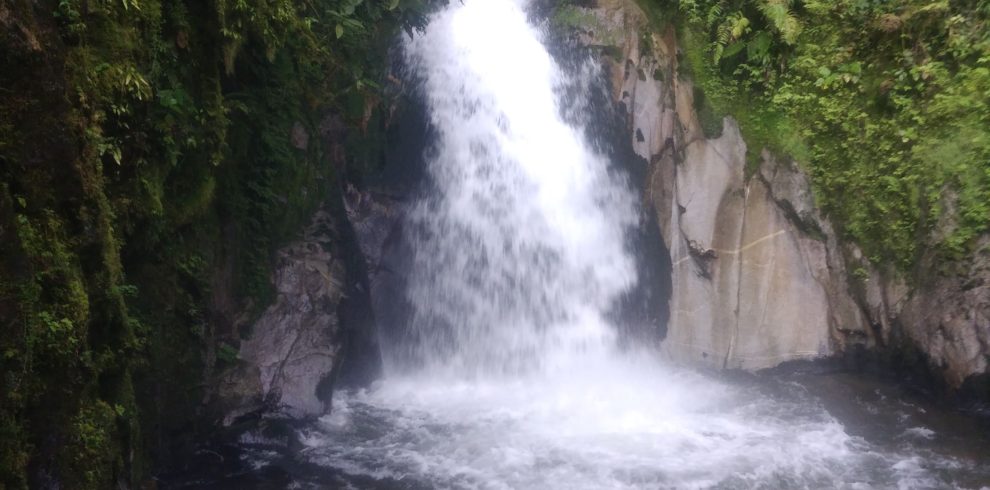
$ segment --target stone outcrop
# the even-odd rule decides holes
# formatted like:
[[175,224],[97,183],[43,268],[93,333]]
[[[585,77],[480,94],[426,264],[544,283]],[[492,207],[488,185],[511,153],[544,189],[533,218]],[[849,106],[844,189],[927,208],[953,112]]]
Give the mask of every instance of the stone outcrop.
[[[877,325],[883,345],[895,349],[915,349],[924,354],[929,367],[953,389],[962,387],[971,378],[979,376],[986,378],[990,372],[990,236],[984,235],[971,256],[953,266],[953,270],[939,270],[930,257],[925,260],[913,289],[900,276],[893,274],[881,274],[855,252],[852,260],[862,261],[862,268],[870,274],[862,284],[861,302],[871,323]],[[968,393],[966,395],[990,400],[990,392]]]
[[985,236],[982,241],[980,251],[973,256],[970,269],[958,275],[939,277],[912,296],[906,305],[899,319],[906,333],[918,344],[923,346],[931,362],[943,370],[944,375],[952,386],[961,386],[969,375],[989,373],[990,360],[990,237]]
[[[674,34],[641,36],[646,20],[636,8],[624,2],[604,2],[596,13],[607,39],[621,39],[622,62],[612,67],[614,95],[624,106],[635,152],[649,163],[647,197],[654,208],[673,263],[669,329],[662,347],[668,358],[721,368],[763,369],[791,360],[816,358],[833,354],[847,342],[865,339],[867,326],[844,282],[844,264],[828,223],[816,212],[807,180],[792,162],[778,162],[767,153],[756,175],[746,176],[746,145],[734,120],[725,119],[721,137],[706,139],[694,108],[692,83],[679,77]],[[639,45],[645,38],[651,45]]]
[[241,343],[238,367],[227,372],[221,381],[218,394],[228,423],[240,415],[264,408],[281,410],[297,416],[319,415],[328,411],[332,388],[340,358],[343,338],[337,310],[344,292],[345,264],[337,251],[335,225],[329,211],[320,209],[301,238],[278,251],[273,281],[277,296],[273,304],[266,309],[251,328],[250,337]]
[[277,411],[296,417],[321,415],[330,411],[332,393],[335,388],[362,387],[379,378],[382,371],[376,310],[384,307],[374,302],[401,282],[401,276],[395,274],[385,262],[383,251],[398,222],[398,203],[389,197],[348,187],[337,210],[327,204],[317,211],[300,238],[277,251],[272,279],[276,294],[275,300],[250,327],[248,337],[240,343],[237,365],[223,372],[217,385],[216,407],[228,424],[245,414],[262,411]]
[[631,0],[599,0],[592,12],[594,21],[581,35],[584,44],[604,46],[622,55],[610,62],[613,96],[624,108],[634,150],[648,165],[648,182],[645,199],[654,207],[673,265],[671,317],[662,351],[675,360],[722,368],[763,369],[791,360],[837,355],[849,351],[851,346],[863,346],[887,357],[903,357],[907,349],[922,353],[927,363],[952,389],[961,386],[969,376],[987,374],[990,363],[990,237],[985,236],[962,270],[945,272],[933,257],[926,258],[912,280],[870,265],[854,244],[840,242],[830,222],[817,210],[808,178],[797,163],[762,152],[762,161],[747,170],[746,145],[734,120],[725,118],[720,137],[706,138],[698,118],[691,81],[678,74],[678,44],[672,29],[650,35],[647,18]]

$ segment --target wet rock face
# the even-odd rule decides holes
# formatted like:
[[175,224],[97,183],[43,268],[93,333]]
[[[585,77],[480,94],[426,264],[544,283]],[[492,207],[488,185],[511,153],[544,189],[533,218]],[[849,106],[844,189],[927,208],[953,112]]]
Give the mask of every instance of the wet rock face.
[[[664,351],[673,359],[724,368],[763,369],[788,361],[832,355],[851,335],[844,332],[861,332],[866,328],[855,304],[835,270],[843,268],[837,253],[829,251],[829,239],[811,235],[789,218],[789,213],[774,197],[772,188],[762,177],[744,178],[746,147],[734,122],[726,119],[721,137],[714,139],[696,139],[684,147],[682,159],[661,159],[656,163],[674,166],[670,169],[654,171],[674,175],[672,180],[653,179],[665,188],[655,194],[671,196],[672,203],[659,203],[670,212],[668,224],[674,268],[670,328]],[[765,159],[763,169],[776,165],[772,159]]]
[[725,119],[720,137],[706,138],[696,113],[692,83],[678,75],[678,46],[674,32],[644,35],[647,19],[631,0],[598,0],[592,10],[594,21],[581,38],[585,44],[609,48],[622,54],[610,62],[614,101],[625,108],[629,136],[637,154],[650,163],[644,199],[652,205],[673,265],[670,324],[662,349],[673,359],[723,368],[765,369],[786,361],[842,354],[861,346],[873,350],[881,358],[906,358],[920,351],[931,370],[952,389],[990,371],[990,236],[985,236],[963,270],[941,271],[934,257],[928,257],[913,280],[876,268],[863,257],[854,244],[839,241],[831,223],[817,209],[807,174],[795,162],[763,152],[761,164],[748,176],[745,166],[746,146],[734,121]]
[[[382,351],[389,347],[388,343],[379,344],[379,337],[388,337],[397,326],[406,324],[402,301],[406,274],[405,269],[392,251],[395,247],[401,233],[401,218],[404,210],[403,202],[393,195],[369,190],[361,190],[349,185],[345,197],[345,204],[348,220],[353,228],[355,241],[360,249],[360,256],[367,281],[360,287],[368,297],[367,313],[373,316],[376,323],[376,335],[373,348],[377,353],[379,366],[374,378],[382,374],[382,359],[387,353]],[[404,258],[410,256],[407,251],[400,256]]]
[[721,368],[764,369],[787,361],[832,355],[849,343],[867,342],[867,324],[845,283],[845,266],[830,224],[817,213],[806,176],[791,162],[779,162],[766,153],[756,176],[746,177],[746,146],[734,121],[726,119],[719,138],[706,139],[694,110],[694,88],[677,74],[677,43],[672,31],[664,35],[641,36],[646,19],[631,2],[603,0],[594,12],[601,25],[586,43],[614,43],[624,55],[612,65],[613,97],[626,108],[629,132],[635,152],[650,163],[645,199],[653,206],[673,265],[669,327],[662,349],[671,359]]
[[220,397],[226,405],[227,423],[242,414],[263,408],[278,409],[299,416],[319,415],[329,411],[330,396],[340,356],[343,337],[337,310],[344,291],[345,266],[336,251],[334,221],[327,210],[319,210],[301,239],[281,249],[277,254],[274,284],[277,294],[275,302],[266,309],[251,329],[250,338],[241,343],[239,355],[240,365],[225,375],[220,385]]
[[218,383],[217,406],[228,425],[243,415],[260,411],[277,411],[295,417],[317,416],[330,412],[332,394],[335,389],[365,387],[382,375],[382,359],[378,336],[378,323],[372,291],[387,290],[396,278],[381,257],[398,219],[395,201],[349,187],[337,209],[327,205],[316,212],[301,238],[278,251],[273,278],[276,298],[251,327],[248,338],[241,342],[236,366],[222,374]]
[[[893,321],[898,322],[908,337],[928,355],[930,363],[934,365],[954,388],[962,386],[969,376],[990,373],[990,237],[984,236],[968,264],[968,269],[952,273],[935,275],[905,301]],[[897,311],[895,300],[892,308],[881,302],[882,307],[888,311]],[[990,393],[983,393],[983,397],[990,399]]]
[[353,186],[349,186],[345,196],[345,202],[348,218],[354,228],[360,248],[366,264],[369,279],[372,283],[372,289],[376,289],[375,285],[386,279],[391,271],[385,263],[382,254],[387,242],[392,239],[401,214],[401,202],[388,195],[359,190]]

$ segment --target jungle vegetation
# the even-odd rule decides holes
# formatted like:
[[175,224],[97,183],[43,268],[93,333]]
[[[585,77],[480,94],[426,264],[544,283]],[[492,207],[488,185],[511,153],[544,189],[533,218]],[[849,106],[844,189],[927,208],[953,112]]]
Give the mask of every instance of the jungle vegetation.
[[[0,384],[0,489],[19,489],[57,482],[65,489],[101,489],[138,485],[152,473],[151,460],[163,465],[202,413],[205,380],[229,359],[239,336],[226,317],[239,311],[249,314],[268,303],[271,251],[296,231],[320,201],[336,194],[341,176],[354,161],[341,161],[333,145],[360,145],[369,127],[378,124],[387,48],[399,30],[422,27],[431,0],[9,0],[0,5]],[[374,153],[354,151],[351,160]]]
[[[368,141],[381,131],[388,44],[398,31],[420,28],[436,0],[10,0],[0,3],[0,457],[0,489],[20,489],[56,481],[70,489],[100,489],[141,483],[200,428],[206,380],[231,360],[240,334],[229,316],[255,313],[270,301],[271,252],[295,232],[320,201],[339,192],[342,175],[375,163],[376,150]],[[980,0],[638,0],[659,28],[675,25],[684,48],[683,68],[699,87],[703,124],[715,137],[726,114],[738,119],[756,166],[761,148],[792,157],[811,174],[819,204],[872,261],[909,271],[933,253],[940,264],[963,264],[990,223],[990,1]]]

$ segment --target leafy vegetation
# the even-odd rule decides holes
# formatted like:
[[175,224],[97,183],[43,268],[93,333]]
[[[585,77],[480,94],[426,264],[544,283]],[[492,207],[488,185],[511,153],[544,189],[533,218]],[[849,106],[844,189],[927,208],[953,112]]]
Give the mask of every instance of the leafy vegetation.
[[686,67],[703,94],[704,110],[737,117],[749,145],[751,166],[756,164],[761,147],[794,157],[809,169],[820,205],[837,220],[844,233],[861,245],[873,261],[908,269],[917,264],[926,247],[936,250],[941,260],[965,257],[990,224],[990,4],[984,0],[907,0],[898,3],[863,0],[640,0],[649,11],[666,13],[665,21],[678,26],[684,45]]
[[336,193],[341,167],[358,163],[341,161],[330,146],[345,143],[321,137],[322,126],[332,116],[342,121],[350,139],[360,139],[376,109],[388,43],[397,30],[420,27],[434,0],[271,0],[267,2],[167,0],[13,0],[0,6],[0,64],[16,70],[0,70],[0,413],[0,490],[57,483],[66,489],[132,487],[150,473],[146,454],[164,462],[178,433],[190,432],[201,408],[203,381],[239,341],[232,315],[262,308],[268,299],[270,259],[273,249],[290,236],[318,203]]

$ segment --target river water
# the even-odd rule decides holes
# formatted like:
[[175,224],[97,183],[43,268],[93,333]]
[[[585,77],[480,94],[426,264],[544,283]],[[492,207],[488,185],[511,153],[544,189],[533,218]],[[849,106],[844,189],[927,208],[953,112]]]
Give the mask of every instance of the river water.
[[523,3],[512,0],[455,0],[405,45],[406,61],[421,82],[436,140],[427,157],[431,192],[410,207],[405,228],[412,252],[406,299],[413,310],[402,334],[383,340],[387,376],[365,391],[336,393],[332,414],[304,424],[270,417],[239,437],[237,462],[223,474],[185,481],[188,488],[476,488],[480,489],[741,488],[977,488],[990,484],[990,439],[982,422],[925,404],[888,385],[850,375],[808,373],[758,377],[706,374],[666,364],[648,349],[620,348],[609,311],[620,296],[640,279],[625,237],[637,221],[635,197],[624,175],[583,137],[590,115],[580,92],[596,74],[594,68],[563,71],[544,47],[542,32],[528,22]]

